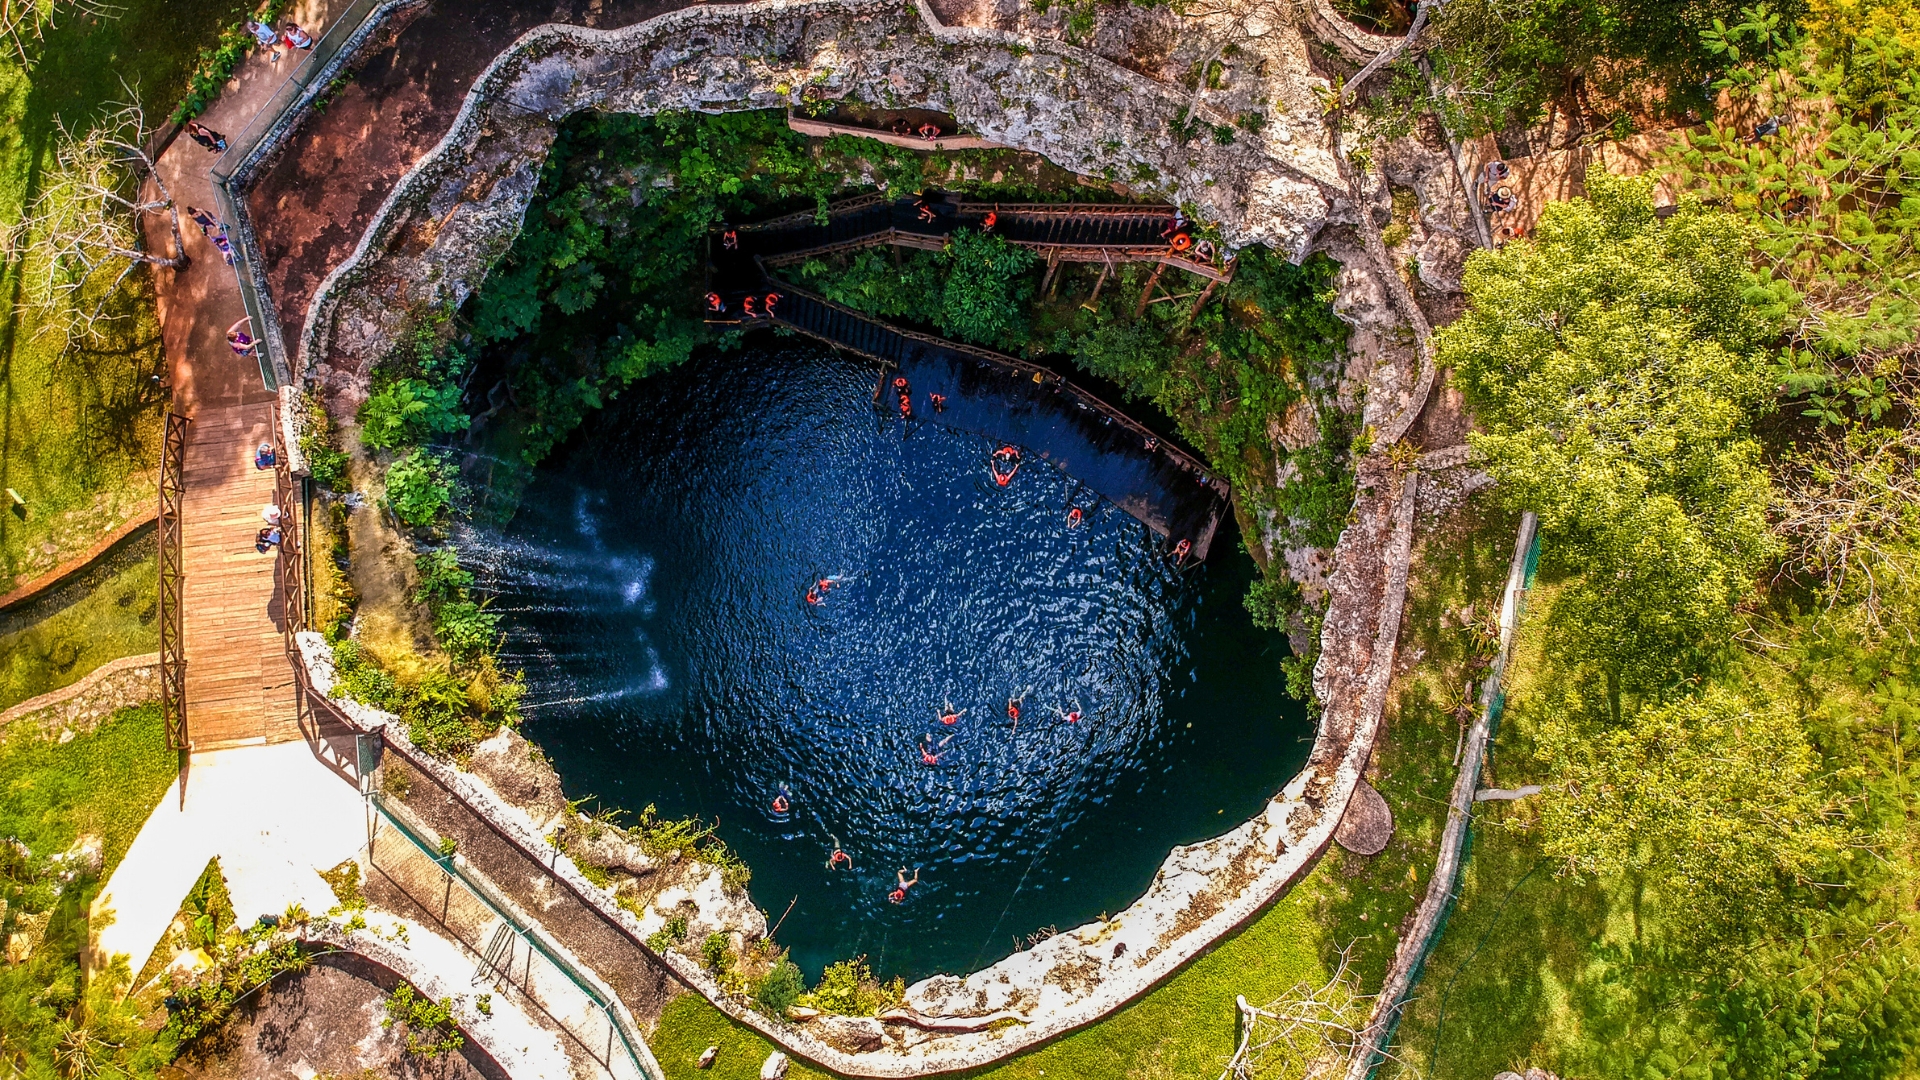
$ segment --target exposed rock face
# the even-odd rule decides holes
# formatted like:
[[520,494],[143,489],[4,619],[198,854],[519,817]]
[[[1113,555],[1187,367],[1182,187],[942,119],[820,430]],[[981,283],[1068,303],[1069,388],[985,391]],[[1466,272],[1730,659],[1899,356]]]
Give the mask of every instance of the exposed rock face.
[[[955,15],[977,25],[951,26],[899,0],[779,0],[735,7],[688,9],[615,32],[549,26],[530,33],[485,74],[441,147],[402,182],[355,254],[318,293],[302,362],[348,401],[362,392],[367,371],[423,309],[462,304],[512,242],[560,117],[585,108],[631,112],[782,107],[805,94],[941,108],[997,142],[1036,152],[1079,173],[1111,176],[1196,207],[1234,245],[1266,243],[1298,259],[1318,246],[1342,262],[1336,309],[1355,328],[1350,365],[1333,398],[1374,426],[1410,411],[1421,365],[1418,347],[1390,301],[1381,268],[1364,254],[1319,98],[1328,82],[1314,71],[1309,40],[1291,23],[1250,16],[1240,23],[1240,57],[1218,91],[1199,93],[1163,80],[1220,49],[1182,44],[1165,11],[1129,15],[1125,27],[1104,27],[1083,50],[1018,3],[982,0]],[[1068,930],[977,973],[926,979],[908,989],[904,1006],[870,1022],[817,1016],[797,1026],[770,1019],[727,996],[697,964],[668,958],[677,974],[736,1018],[804,1057],[851,1076],[911,1076],[984,1064],[1104,1016],[1253,916],[1306,869],[1342,819],[1372,750],[1393,668],[1416,517],[1427,475],[1461,465],[1450,457],[1397,465],[1377,453],[1361,462],[1353,518],[1333,552],[1285,552],[1286,561],[1329,596],[1315,685],[1325,710],[1309,764],[1261,813],[1223,836],[1172,851],[1147,894],[1118,916]],[[1443,310],[1471,236],[1447,149],[1408,139],[1392,144],[1382,162],[1389,183],[1363,201],[1376,222],[1389,220],[1393,185],[1413,191],[1416,210],[1390,254],[1413,263],[1417,300]],[[560,814],[558,779],[513,759],[529,755],[509,736],[475,754],[473,796],[537,836]],[[765,915],[725,895],[715,875],[687,877],[653,891],[641,912],[607,910],[649,935],[674,912],[692,912],[690,938],[716,929],[749,939],[765,932]],[[1224,137],[1182,131],[1194,105],[1205,124],[1227,128],[1241,110],[1264,109],[1265,125]],[[650,860],[592,849],[591,858],[645,881],[659,870]],[[1367,46],[1358,35],[1335,46],[1342,52]],[[1277,433],[1311,430],[1311,415]],[[326,658],[311,650],[317,683]]]
[[666,109],[779,108],[806,96],[914,104],[948,111],[992,140],[1034,152],[1078,173],[1113,178],[1197,207],[1232,246],[1259,242],[1301,259],[1344,196],[1316,96],[1326,81],[1309,73],[1306,40],[1289,26],[1275,26],[1263,41],[1266,75],[1245,74],[1222,99],[1224,106],[1265,101],[1259,132],[1233,131],[1231,114],[1209,100],[1192,132],[1184,122],[1195,96],[1066,44],[989,28],[941,26],[929,12],[892,0],[774,0],[740,7],[685,9],[615,32],[554,25],[533,31],[488,70],[440,147],[400,184],[353,258],[333,272],[316,299],[300,358],[344,391],[420,311],[464,301],[510,244],[536,185],[557,119],[582,109],[648,114]]

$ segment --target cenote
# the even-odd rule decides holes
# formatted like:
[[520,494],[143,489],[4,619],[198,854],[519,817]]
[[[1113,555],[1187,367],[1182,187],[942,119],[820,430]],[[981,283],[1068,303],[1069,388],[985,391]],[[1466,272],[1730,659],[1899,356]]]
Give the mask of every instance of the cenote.
[[[1255,629],[1240,601],[1255,570],[1225,523],[1206,564],[1175,567],[1163,539],[1045,462],[1033,461],[1005,488],[990,478],[988,437],[884,416],[873,405],[877,365],[818,347],[759,336],[734,353],[708,354],[632,385],[548,461],[504,532],[474,539],[491,565],[509,633],[501,662],[528,674],[525,732],[549,753],[573,797],[595,794],[604,805],[706,817],[753,868],[752,899],[782,924],[777,937],[811,978],[828,962],[864,954],[882,977],[968,971],[1008,955],[1026,935],[1118,911],[1142,895],[1171,846],[1219,834],[1255,813],[1303,762],[1312,727],[1283,687],[1284,635]],[[920,881],[903,905],[887,900],[897,868],[919,868]],[[835,839],[855,859],[852,871],[826,868]],[[804,600],[810,583],[838,579],[817,607]],[[1007,715],[1008,697],[1025,694],[1017,726]],[[1068,528],[1069,500],[1085,507],[1085,522]],[[950,727],[938,720],[946,703],[965,714]]]

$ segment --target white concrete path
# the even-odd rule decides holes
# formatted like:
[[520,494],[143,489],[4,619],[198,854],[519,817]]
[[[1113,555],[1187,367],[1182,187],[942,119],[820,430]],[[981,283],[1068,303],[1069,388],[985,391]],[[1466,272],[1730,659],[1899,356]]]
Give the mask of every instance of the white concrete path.
[[279,914],[296,901],[317,915],[336,904],[332,892],[317,873],[352,857],[366,841],[365,809],[358,789],[318,761],[304,741],[193,754],[186,775],[186,797],[183,806],[178,778],[144,826],[91,908],[92,944],[89,967],[97,971],[116,954],[125,956],[136,973],[161,939],[189,889],[214,855],[220,858],[238,920],[244,925],[262,914]]

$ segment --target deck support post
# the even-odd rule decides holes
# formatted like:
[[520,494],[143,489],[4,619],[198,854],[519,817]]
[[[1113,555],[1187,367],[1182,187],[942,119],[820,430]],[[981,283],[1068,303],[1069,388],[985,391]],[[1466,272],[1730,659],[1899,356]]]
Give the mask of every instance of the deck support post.
[[1135,313],[1135,319],[1137,320],[1143,317],[1153,292],[1158,284],[1166,266],[1166,262],[1156,262],[1154,270],[1141,294]]
[[1103,257],[1102,269],[1090,298],[1081,306],[1088,310],[1097,310],[1097,302],[1102,288],[1112,269],[1112,259]]
[[1207,284],[1187,313],[1186,319],[1189,324],[1206,303],[1219,283],[1218,279],[1209,279]]

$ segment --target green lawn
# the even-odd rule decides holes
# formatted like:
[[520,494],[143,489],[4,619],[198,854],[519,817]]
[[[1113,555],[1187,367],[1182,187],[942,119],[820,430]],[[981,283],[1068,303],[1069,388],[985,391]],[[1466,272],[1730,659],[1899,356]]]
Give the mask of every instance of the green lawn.
[[34,738],[14,737],[0,743],[0,836],[15,837],[37,854],[59,853],[87,834],[101,836],[106,861],[100,879],[108,877],[178,772],[178,755],[167,749],[158,705],[121,710],[94,730],[62,744]]
[[[0,513],[0,591],[83,551],[122,522],[153,505],[162,396],[156,380],[164,361],[146,277],[135,274],[118,340],[100,351],[65,349],[24,306],[34,268],[9,257],[0,273],[0,488],[13,488],[25,501],[24,509]],[[30,69],[9,48],[0,58],[0,227],[13,227],[37,191],[45,168],[50,167],[59,123],[83,128],[109,103],[127,99],[122,80],[142,98],[150,118],[163,121],[179,98],[198,51],[214,42],[221,27],[243,10],[232,0],[128,0],[118,19],[66,15],[47,34]]]
[[[999,1065],[960,1075],[988,1080],[1025,1080],[1042,1077],[1118,1080],[1179,1080],[1216,1077],[1234,1048],[1236,994],[1260,1004],[1280,997],[1298,981],[1324,979],[1325,938],[1311,916],[1312,900],[1285,898],[1240,932],[1151,992],[1104,1021]],[[670,1003],[650,1044],[670,1080],[751,1080],[773,1047],[756,1034],[733,1022],[698,996],[685,995]],[[721,1047],[714,1068],[704,1072],[693,1067],[698,1056],[709,1044]],[[796,1080],[815,1080],[828,1075],[796,1064],[791,1074]]]
[[155,579],[155,542],[150,532],[144,540],[126,545],[87,576],[15,611],[0,613],[0,710],[75,682],[109,660],[158,650],[157,593]]

